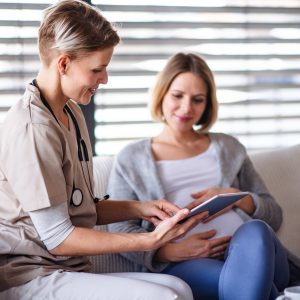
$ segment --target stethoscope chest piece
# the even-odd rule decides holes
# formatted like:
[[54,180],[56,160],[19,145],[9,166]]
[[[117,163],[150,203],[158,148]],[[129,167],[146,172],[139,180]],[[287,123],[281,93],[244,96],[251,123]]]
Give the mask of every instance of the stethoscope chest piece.
[[83,200],[83,195],[82,191],[78,188],[74,188],[72,193],[71,200],[71,204],[76,207],[80,206],[82,204]]

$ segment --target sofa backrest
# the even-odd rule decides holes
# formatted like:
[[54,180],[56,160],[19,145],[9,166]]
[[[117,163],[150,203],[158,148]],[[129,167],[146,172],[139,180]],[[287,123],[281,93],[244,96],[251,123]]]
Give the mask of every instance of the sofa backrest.
[[[283,223],[277,234],[284,245],[294,257],[300,267],[300,231],[300,223],[299,219],[300,211],[300,145],[269,151],[263,151],[254,153],[250,153],[250,157],[256,169],[263,179],[271,193],[283,209]],[[113,162],[113,157],[109,156],[93,157],[94,165],[95,195],[101,197],[106,194],[106,189],[109,175]],[[133,264],[127,264],[123,257],[113,253],[110,258],[103,256],[100,268],[101,272],[120,271],[127,271],[137,270]],[[106,230],[105,226],[100,229]]]
[[287,249],[297,258],[300,266],[300,223],[299,219],[300,213],[300,145],[295,146],[287,147],[271,151],[264,151],[251,154],[250,157],[256,169],[262,177],[270,192],[283,209],[283,222],[277,234],[279,238]]
[[94,167],[93,171],[94,179],[94,193],[96,197],[102,198],[106,193],[107,186],[110,173],[113,163],[114,157],[112,156],[95,156],[97,157],[93,157],[93,163]]

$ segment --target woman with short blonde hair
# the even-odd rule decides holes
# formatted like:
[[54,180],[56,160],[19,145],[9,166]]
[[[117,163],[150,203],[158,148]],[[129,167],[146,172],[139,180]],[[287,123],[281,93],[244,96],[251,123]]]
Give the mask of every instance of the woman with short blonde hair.
[[[189,300],[193,298],[189,286],[183,281],[173,276],[165,275],[128,273],[116,274],[90,274],[90,262],[88,256],[119,252],[140,250],[147,251],[158,247],[183,234],[192,226],[199,221],[199,216],[179,226],[178,221],[184,218],[189,210],[182,210],[162,199],[145,203],[139,203],[135,201],[109,201],[107,196],[94,194],[93,181],[92,151],[86,124],[79,104],[87,105],[101,84],[106,84],[108,80],[107,67],[110,62],[114,49],[120,39],[115,29],[102,15],[98,9],[78,0],[62,0],[46,9],[39,31],[39,50],[41,66],[36,78],[26,88],[24,95],[9,111],[1,127],[0,147],[0,299],[20,300],[43,299],[113,299],[117,300],[148,299],[172,299]],[[144,234],[115,234],[95,230],[93,226],[132,219],[148,219],[157,225],[155,232]]]

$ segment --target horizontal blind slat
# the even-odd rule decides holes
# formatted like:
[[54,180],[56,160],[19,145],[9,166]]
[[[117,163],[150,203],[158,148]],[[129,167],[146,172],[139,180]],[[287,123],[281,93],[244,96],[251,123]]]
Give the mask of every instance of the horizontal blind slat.
[[[222,130],[239,138],[249,149],[280,146],[300,140],[300,135],[296,125],[300,116],[298,109],[300,89],[300,51],[300,1],[273,1],[261,3],[257,1],[242,1],[224,0],[225,6],[213,6],[213,2],[192,1],[174,5],[161,4],[157,1],[141,1],[124,6],[124,1],[111,0],[92,1],[101,9],[106,17],[117,24],[122,38],[122,43],[116,48],[109,70],[109,81],[107,86],[102,87],[95,96],[96,110],[96,145],[97,153],[113,154],[130,141],[157,133],[160,125],[152,122],[147,108],[150,97],[148,91],[160,67],[164,65],[169,56],[178,51],[193,51],[205,57],[215,74],[220,105],[219,119],[213,128]],[[25,85],[35,76],[39,66],[39,59],[36,47],[36,33],[28,34],[28,30],[36,30],[39,25],[36,12],[45,8],[49,4],[25,1],[21,3],[0,3],[0,122],[11,103],[22,95]],[[35,18],[26,18],[22,15],[20,21],[14,17],[22,10],[34,12]],[[126,111],[126,118],[116,121],[118,110]],[[1,10],[6,10],[10,13],[1,20]],[[9,28],[20,28],[20,33],[13,31],[7,35]],[[139,133],[135,132],[135,128],[139,128]],[[123,132],[127,127],[132,129]],[[256,125],[263,124],[260,129]]]

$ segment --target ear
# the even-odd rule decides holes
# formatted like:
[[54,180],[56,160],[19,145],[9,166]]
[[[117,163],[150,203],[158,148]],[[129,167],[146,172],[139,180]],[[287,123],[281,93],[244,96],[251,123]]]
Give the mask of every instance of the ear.
[[70,59],[69,55],[68,55],[64,53],[63,53],[61,54],[60,54],[57,61],[57,65],[59,73],[61,76],[66,74],[68,67],[69,67]]

